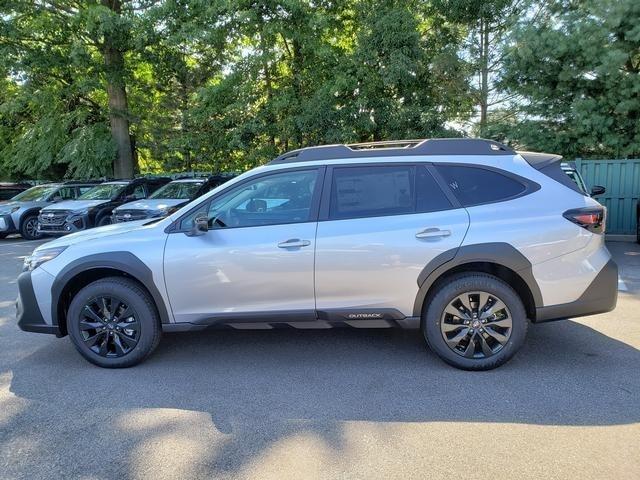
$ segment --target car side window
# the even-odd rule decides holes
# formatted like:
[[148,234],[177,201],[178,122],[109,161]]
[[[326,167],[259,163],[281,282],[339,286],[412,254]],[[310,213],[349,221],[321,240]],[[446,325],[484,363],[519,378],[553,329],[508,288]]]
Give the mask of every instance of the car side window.
[[442,190],[432,175],[425,166],[422,165],[417,167],[416,174],[416,212],[423,213],[446,210],[452,208],[452,204]]
[[51,196],[52,200],[67,200],[76,198],[76,192],[74,187],[63,187],[53,194],[52,198]]
[[146,198],[146,195],[144,185],[140,184],[135,187],[132,194],[133,198],[137,200]]
[[193,219],[206,213],[209,223],[209,227],[213,229],[247,227],[306,222],[311,220],[313,198],[318,178],[318,171],[315,169],[276,173],[250,180],[237,187],[232,188],[213,200],[204,204],[182,220],[180,226],[181,230],[190,229],[193,225]]
[[461,204],[466,207],[503,200],[514,197],[524,192],[527,187],[522,183],[510,177],[489,169],[471,166],[451,165],[436,165],[436,168]]
[[96,185],[91,185],[89,186],[82,186],[78,187],[79,192],[78,196],[83,194],[87,191],[94,187]]
[[342,219],[415,213],[414,188],[415,166],[368,166],[366,167],[340,167],[333,170],[330,206],[330,219]]

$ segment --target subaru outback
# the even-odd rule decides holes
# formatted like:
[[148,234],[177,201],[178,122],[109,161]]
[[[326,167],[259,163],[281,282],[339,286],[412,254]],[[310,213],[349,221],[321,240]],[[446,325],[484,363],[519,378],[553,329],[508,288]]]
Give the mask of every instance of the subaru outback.
[[0,205],[0,239],[12,233],[20,233],[25,240],[34,240],[40,238],[42,234],[38,231],[38,215],[43,207],[76,198],[99,183],[101,181],[69,181],[61,183],[54,183],[44,184],[32,187],[20,193],[7,202]]
[[99,226],[109,225],[112,220],[111,212],[114,208],[127,202],[147,198],[150,194],[170,181],[170,178],[159,177],[155,178],[139,178],[131,180],[116,180],[103,183],[87,191],[76,199],[49,206],[42,209],[38,218],[38,233],[55,236],[68,234]]
[[289,152],[220,186],[167,217],[119,224],[70,235],[36,248],[18,279],[17,323],[23,330],[69,336],[80,355],[101,367],[126,367],[139,363],[155,349],[163,332],[191,331],[214,327],[245,329],[352,327],[356,328],[419,327],[429,347],[448,364],[467,370],[487,370],[505,363],[523,345],[529,324],[606,312],[615,308],[617,293],[617,268],[604,244],[605,208],[587,195],[562,171],[560,155],[518,152],[496,142],[477,139],[432,139],[427,140],[313,147]]

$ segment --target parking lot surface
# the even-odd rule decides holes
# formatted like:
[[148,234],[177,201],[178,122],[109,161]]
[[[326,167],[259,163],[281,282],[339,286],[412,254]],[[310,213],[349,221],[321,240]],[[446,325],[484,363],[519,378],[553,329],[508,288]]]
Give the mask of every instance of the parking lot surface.
[[141,366],[124,370],[104,370],[87,363],[77,354],[68,339],[19,331],[15,323],[16,280],[24,257],[39,243],[15,239],[0,241],[0,479],[109,478],[233,478],[250,479],[317,478],[396,478],[639,479],[640,471],[640,247],[631,243],[608,244],[620,267],[620,297],[615,312],[586,318],[531,326],[525,346],[512,361],[495,371],[474,373],[452,369],[429,352],[417,331],[385,330],[341,330],[213,331],[165,335],[157,351]]

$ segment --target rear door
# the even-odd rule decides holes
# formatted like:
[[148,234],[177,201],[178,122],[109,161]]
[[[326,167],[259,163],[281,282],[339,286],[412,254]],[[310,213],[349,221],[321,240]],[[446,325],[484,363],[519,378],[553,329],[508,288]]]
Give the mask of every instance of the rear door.
[[418,277],[423,268],[437,256],[446,252],[452,257],[464,238],[469,223],[466,209],[455,206],[456,200],[442,190],[426,164],[375,164],[367,165],[335,167],[328,169],[316,239],[316,307],[321,320],[346,321],[354,326],[386,326],[388,320],[413,316],[413,306],[418,290]]

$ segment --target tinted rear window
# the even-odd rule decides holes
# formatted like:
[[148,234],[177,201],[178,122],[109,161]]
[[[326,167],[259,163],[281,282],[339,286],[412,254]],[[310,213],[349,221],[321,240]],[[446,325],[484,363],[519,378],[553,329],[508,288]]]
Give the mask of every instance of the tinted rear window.
[[412,166],[389,166],[343,167],[334,169],[330,210],[330,218],[337,219],[408,214],[449,209],[451,205],[431,175],[424,166]]
[[526,186],[520,182],[501,173],[483,168],[467,166],[437,165],[437,169],[460,202],[465,207],[504,200],[520,195],[526,190]]

